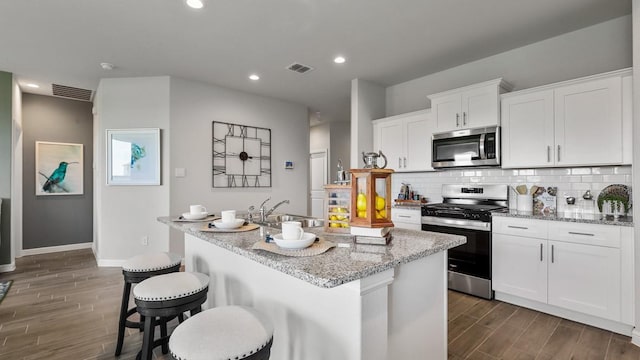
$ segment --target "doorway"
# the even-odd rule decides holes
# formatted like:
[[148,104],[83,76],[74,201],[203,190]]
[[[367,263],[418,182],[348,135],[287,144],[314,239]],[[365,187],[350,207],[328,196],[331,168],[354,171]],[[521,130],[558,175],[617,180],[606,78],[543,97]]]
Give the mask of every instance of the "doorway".
[[326,211],[326,204],[324,187],[328,182],[328,149],[323,149],[321,150],[314,150],[310,152],[310,202],[309,200],[310,207],[309,212],[311,216],[318,218],[324,218]]

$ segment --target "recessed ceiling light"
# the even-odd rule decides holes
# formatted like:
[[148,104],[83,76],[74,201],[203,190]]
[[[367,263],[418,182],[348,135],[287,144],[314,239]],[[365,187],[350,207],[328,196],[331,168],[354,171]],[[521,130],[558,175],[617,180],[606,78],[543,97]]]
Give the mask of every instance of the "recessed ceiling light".
[[341,64],[346,62],[346,59],[342,56],[338,56],[334,58],[334,62],[338,64]]
[[254,81],[256,81],[260,79],[260,77],[256,74],[252,74],[249,76],[249,80],[250,79]]
[[203,4],[202,0],[186,0],[186,4],[190,7],[195,9],[199,9],[203,8],[204,4]]
[[32,83],[30,83],[26,84],[27,87],[34,88],[39,88],[40,86],[36,84]]
[[116,67],[113,64],[105,62],[100,63],[100,65],[103,70],[112,70]]

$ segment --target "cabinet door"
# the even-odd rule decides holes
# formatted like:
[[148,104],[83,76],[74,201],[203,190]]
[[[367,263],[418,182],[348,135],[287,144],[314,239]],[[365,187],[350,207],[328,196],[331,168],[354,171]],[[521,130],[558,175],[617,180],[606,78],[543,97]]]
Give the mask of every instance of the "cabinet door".
[[434,98],[431,104],[432,114],[436,122],[436,126],[437,132],[444,132],[454,130],[462,126],[461,111],[461,94],[460,93]]
[[[403,123],[401,119],[392,121],[377,123],[374,126],[374,147],[373,151],[381,150],[387,158],[387,168],[394,169],[399,169],[402,167],[404,154],[403,149]],[[379,158],[378,162],[379,166],[383,165],[384,159]]]
[[613,77],[559,88],[555,90],[555,114],[556,164],[565,166],[607,164],[622,164],[622,86],[620,77]]
[[620,249],[613,248],[562,242],[549,240],[548,277],[548,303],[553,305],[588,314],[616,321],[620,321],[621,300],[620,296],[621,292],[620,283],[621,276],[620,269]]
[[502,167],[534,167],[553,166],[555,161],[554,148],[554,121],[553,90],[548,90],[503,98],[502,103]]
[[430,117],[423,115],[405,119],[404,124],[404,139],[405,147],[402,171],[424,171],[433,170],[431,163],[431,136],[433,132],[433,122]]
[[492,249],[492,290],[546,303],[547,299],[547,263],[546,254],[547,240],[500,234],[494,234]]
[[461,128],[473,128],[499,125],[499,100],[496,86],[486,86],[464,92],[461,98]]

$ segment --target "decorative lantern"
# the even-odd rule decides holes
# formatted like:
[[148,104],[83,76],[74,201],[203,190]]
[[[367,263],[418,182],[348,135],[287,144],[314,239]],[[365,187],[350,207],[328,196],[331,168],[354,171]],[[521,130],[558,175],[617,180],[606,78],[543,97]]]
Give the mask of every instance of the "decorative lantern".
[[364,169],[351,169],[351,215],[350,226],[373,228],[386,227],[394,227],[391,218],[391,174],[395,171],[391,169],[368,168]]

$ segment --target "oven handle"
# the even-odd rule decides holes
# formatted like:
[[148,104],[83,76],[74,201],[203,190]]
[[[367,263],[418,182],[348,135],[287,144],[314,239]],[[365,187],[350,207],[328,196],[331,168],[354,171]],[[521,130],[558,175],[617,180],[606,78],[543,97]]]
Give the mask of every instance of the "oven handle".
[[447,226],[447,227],[468,229],[475,230],[490,232],[491,230],[491,223],[478,221],[444,218],[429,216],[421,216],[421,223],[424,225]]

